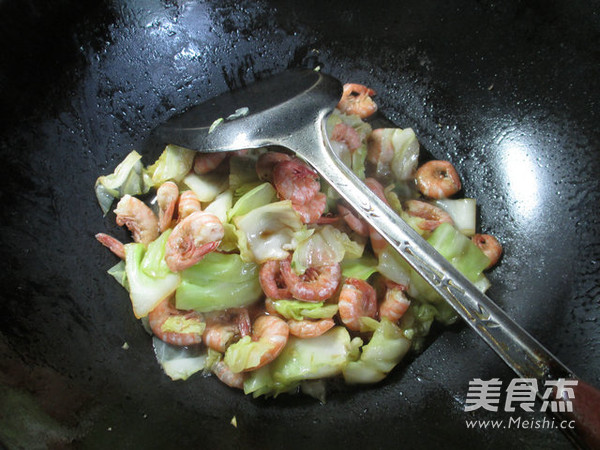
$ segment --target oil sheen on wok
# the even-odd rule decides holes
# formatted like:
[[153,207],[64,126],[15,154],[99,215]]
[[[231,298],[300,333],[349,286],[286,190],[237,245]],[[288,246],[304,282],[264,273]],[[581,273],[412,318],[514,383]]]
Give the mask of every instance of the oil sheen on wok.
[[[108,271],[129,293],[134,314],[151,334],[156,356],[166,374],[173,379],[186,379],[196,373],[212,374],[227,385],[258,397],[301,391],[324,401],[326,379],[343,377],[347,384],[379,383],[410,350],[418,352],[434,320],[446,325],[458,319],[453,311],[352,208],[305,163],[284,148],[264,148],[208,155],[168,144],[158,161],[144,167],[142,156],[133,150],[111,174],[98,178],[95,191],[104,214],[109,213],[114,200],[116,224],[130,229],[133,242],[123,243],[103,232],[95,237],[121,260]],[[492,235],[476,234],[476,200],[460,197],[461,180],[450,161],[419,162],[419,144],[412,128],[373,129],[366,119],[377,110],[373,90],[358,84],[346,84],[339,105],[327,120],[327,133],[337,155],[358,177],[482,291],[490,286],[484,274],[501,257],[502,247]]]

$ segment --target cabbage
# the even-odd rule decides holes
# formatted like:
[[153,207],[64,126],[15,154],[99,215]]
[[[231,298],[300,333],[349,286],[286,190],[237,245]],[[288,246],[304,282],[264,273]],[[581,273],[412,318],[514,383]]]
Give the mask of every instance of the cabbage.
[[207,362],[207,352],[205,348],[201,346],[180,347],[166,343],[154,336],[152,340],[156,358],[166,374],[173,380],[185,380],[195,373],[206,368]]
[[228,188],[228,181],[221,174],[215,173],[210,173],[202,175],[198,175],[194,173],[190,173],[183,178],[183,183],[190,188],[201,202],[211,202],[216,199],[217,196]]
[[460,199],[444,199],[436,200],[432,203],[448,213],[451,217],[454,223],[454,225],[459,231],[467,236],[474,236],[476,229],[476,200],[469,198],[464,198]]
[[330,304],[326,305],[322,302],[308,302],[297,300],[272,300],[273,306],[280,315],[287,319],[302,320],[306,318],[315,319],[321,319],[332,318],[337,313],[338,309],[337,304]]
[[110,275],[122,286],[129,291],[129,286],[127,280],[126,271],[126,267],[125,262],[121,260],[117,264],[110,268],[107,272]]
[[244,215],[255,209],[273,202],[277,197],[276,191],[270,183],[263,183],[255,187],[238,199],[234,206],[228,211],[227,216],[228,221],[230,221],[235,217]]
[[271,343],[266,339],[261,339],[254,342],[250,336],[245,336],[237,342],[229,346],[225,352],[224,361],[231,371],[235,373],[254,368],[259,366],[264,355],[274,350],[275,344]]
[[390,321],[382,318],[381,322],[368,318],[362,319],[364,325],[374,331],[373,335],[368,343],[362,347],[362,352],[358,361],[350,361],[343,370],[344,379],[348,384],[365,383],[375,383],[382,380],[401,360],[406,354],[411,346],[411,341],[404,336],[401,329]]
[[132,195],[146,194],[152,186],[152,181],[150,177],[143,167],[141,160],[141,155],[134,150],[117,166],[112,174],[99,177],[95,184],[95,190],[98,201],[104,214],[108,212],[115,198],[120,198],[127,194]]
[[365,175],[365,160],[367,156],[367,152],[366,137],[371,133],[372,129],[370,124],[364,121],[358,115],[347,115],[336,109],[328,118],[326,124],[326,129],[329,137],[331,135],[335,126],[339,123],[344,123],[354,128],[360,136],[363,144],[358,148],[351,152],[347,149],[346,145],[335,141],[330,141],[335,152],[345,165],[347,165],[360,179],[364,179]]
[[287,344],[279,356],[271,363],[255,371],[249,372],[244,384],[244,392],[248,394],[252,393],[254,397],[274,395],[295,390],[299,385],[307,380],[312,380],[336,376],[341,373],[343,369],[349,361],[350,352],[352,347],[348,331],[343,327],[337,326],[320,336],[309,339],[300,339],[293,336],[289,337]]
[[291,201],[287,200],[268,204],[253,210],[242,216],[237,216],[233,220],[238,230],[238,243],[243,260],[253,260],[258,263],[262,263],[270,259],[285,259],[288,255],[288,250],[293,249],[292,243],[297,232],[303,230],[303,224],[300,217],[292,207]]
[[258,267],[255,263],[244,263],[238,254],[230,254],[211,252],[193,266],[181,272],[181,282],[176,291],[176,305],[178,309],[187,310],[191,309],[203,312],[246,306],[259,299],[263,294],[258,278]]
[[143,243],[131,243],[125,245],[126,263],[126,275],[130,290],[130,296],[134,313],[136,318],[144,317],[162,301],[175,291],[180,281],[179,275],[170,272],[161,277],[157,277],[147,274],[142,267],[146,267],[159,272],[161,267],[162,261],[158,259],[160,252],[152,252],[146,261],[146,249]]
[[396,180],[407,180],[413,177],[417,167],[419,152],[419,144],[413,130],[409,128],[405,129],[393,128],[385,128],[380,130],[382,142],[382,147],[387,147],[391,146],[393,149],[393,155],[391,161],[387,160],[375,160],[371,157],[370,161],[376,165],[376,172],[378,176],[387,176],[390,172]]
[[158,160],[152,165],[147,168],[152,178],[153,185],[157,187],[169,180],[179,182],[189,173],[192,168],[193,162],[196,152],[185,148],[173,145],[167,145]]
[[361,257],[363,253],[364,246],[350,239],[347,234],[330,225],[324,225],[308,238],[298,243],[297,247],[292,257],[292,266],[297,273],[304,273],[308,267],[317,267],[339,263],[346,257],[349,259],[355,259]]
[[378,271],[378,259],[370,255],[364,255],[360,258],[356,259],[344,259],[342,262],[342,277],[354,278],[366,280],[374,273]]
[[232,206],[233,199],[233,195],[231,190],[226,190],[218,195],[211,203],[204,208],[204,211],[212,214],[216,216],[224,225],[227,221],[227,216],[228,212]]
[[387,278],[399,284],[409,286],[411,277],[411,272],[412,270],[406,261],[401,257],[399,253],[390,246],[387,246],[379,255],[379,260],[377,268],[378,271]]
[[146,253],[142,261],[141,267],[144,273],[150,276],[161,278],[171,273],[172,273],[165,261],[166,243],[173,229],[168,229],[160,235],[157,239],[148,244]]

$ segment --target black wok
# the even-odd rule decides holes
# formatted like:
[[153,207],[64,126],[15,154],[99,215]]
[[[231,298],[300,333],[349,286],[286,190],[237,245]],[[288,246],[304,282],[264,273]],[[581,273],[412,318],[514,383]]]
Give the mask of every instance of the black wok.
[[429,155],[454,161],[462,176],[466,195],[478,198],[482,229],[499,237],[506,250],[500,265],[490,273],[492,298],[581,377],[600,387],[599,318],[600,198],[599,66],[600,22],[594,2],[491,2],[486,0],[378,2],[182,2],[143,0],[133,2],[5,1],[0,2],[1,34],[0,54],[1,160],[2,313],[0,317],[0,443],[9,448],[307,448],[378,448],[403,446],[411,448],[570,448],[561,431],[541,426],[530,428],[468,429],[466,419],[544,421],[539,401],[532,412],[464,412],[469,380],[499,378],[506,385],[514,378],[510,370],[463,324],[435,331],[424,352],[410,358],[379,385],[354,390],[334,389],[325,405],[300,396],[253,400],[220,384],[216,379],[196,376],[185,382],[170,382],[155,362],[149,337],[133,316],[126,293],[104,273],[115,258],[93,240],[94,233],[108,229],[123,240],[127,234],[102,217],[92,189],[97,175],[111,171],[132,148],[142,149],[149,131],[174,113],[217,94],[291,67],[319,67],[342,80],[367,84],[377,91],[379,108],[400,127],[413,127]]

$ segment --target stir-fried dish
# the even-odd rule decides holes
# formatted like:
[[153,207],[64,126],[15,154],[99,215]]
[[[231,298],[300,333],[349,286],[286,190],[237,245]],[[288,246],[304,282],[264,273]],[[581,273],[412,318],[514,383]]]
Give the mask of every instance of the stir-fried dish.
[[[348,384],[375,383],[385,378],[410,349],[419,350],[434,321],[449,325],[458,318],[444,300],[328,185],[320,180],[316,171],[284,148],[265,148],[223,153],[201,153],[169,144],[156,162],[145,168],[138,153],[132,151],[112,174],[98,178],[95,192],[105,215],[116,198],[116,223],[131,230],[133,242],[126,244],[102,232],[95,237],[122,260],[108,271],[129,293],[134,313],[152,335],[157,360],[172,379],[185,379],[195,373],[214,374],[222,383],[256,396],[302,391],[324,400],[326,379],[342,377]],[[327,120],[327,132],[335,153],[364,183],[483,292],[490,286],[483,272],[497,262],[503,249],[494,237],[476,233],[476,200],[456,197],[462,190],[460,177],[449,161],[427,161],[419,166],[419,144],[412,128],[373,128],[365,119],[377,111],[373,90],[359,84],[346,84],[341,102]]]

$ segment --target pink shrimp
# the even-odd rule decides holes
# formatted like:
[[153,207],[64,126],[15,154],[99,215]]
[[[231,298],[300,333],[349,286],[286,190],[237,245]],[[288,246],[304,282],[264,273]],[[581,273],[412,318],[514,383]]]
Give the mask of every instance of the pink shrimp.
[[292,203],[292,206],[296,212],[300,215],[302,222],[306,224],[315,223],[319,221],[327,206],[327,198],[325,194],[318,191],[313,198],[304,203],[300,204]]
[[171,271],[178,272],[191,267],[199,261],[208,253],[215,250],[224,236],[224,228],[219,219],[212,214],[204,212],[194,212],[176,225],[167,241],[165,253],[165,260]]
[[[371,246],[375,254],[378,255],[387,247],[388,243],[372,226],[369,226],[369,234],[370,238]],[[389,202],[386,200],[384,189],[380,182],[373,178],[366,178],[364,182],[377,196],[380,199],[387,205],[389,206]]]
[[297,275],[291,266],[290,259],[281,261],[280,265],[282,276],[293,297],[300,300],[311,302],[319,302],[330,298],[338,288],[341,276],[341,267],[339,263],[326,265],[318,267],[310,267],[301,275]]
[[294,158],[290,160],[281,162],[276,165],[273,172],[273,183],[280,198],[290,200],[294,203],[300,205],[305,204],[315,196],[320,189],[320,185],[317,173],[311,168],[297,158]]
[[307,319],[303,320],[288,320],[289,331],[291,335],[301,338],[311,338],[319,336],[325,333],[335,325],[334,319],[328,319],[312,320]]
[[121,259],[125,261],[126,254],[125,256],[125,251],[123,243],[111,236],[107,234],[101,233],[94,235],[98,241],[106,247],[113,253]]
[[173,182],[167,181],[159,187],[156,194],[157,202],[159,209],[159,230],[162,232],[171,227],[171,226],[176,209],[177,202],[179,197],[179,190],[177,185]]
[[198,199],[195,193],[191,190],[188,190],[181,193],[179,197],[178,210],[178,220],[180,221],[184,219],[188,216],[195,212],[202,211],[201,203]]
[[331,135],[331,140],[345,144],[349,151],[352,152],[357,149],[362,145],[362,140],[360,134],[351,126],[347,124],[342,122],[335,125]]
[[217,378],[226,385],[230,387],[239,389],[243,389],[246,376],[246,373],[236,373],[231,370],[223,360],[220,360],[214,364],[211,369]]
[[411,216],[421,218],[424,220],[417,224],[420,229],[427,231],[432,231],[443,223],[453,223],[451,216],[446,212],[440,208],[425,202],[417,200],[409,200],[404,203],[404,211]]
[[290,299],[292,296],[282,276],[280,266],[280,260],[269,260],[262,265],[259,272],[259,281],[264,292],[267,297],[273,299]]
[[369,284],[366,281],[354,278],[347,278],[344,283],[340,291],[338,305],[339,309],[338,311],[341,320],[348,329],[354,331],[361,331],[361,326],[360,317],[367,317],[375,318],[377,314],[377,302],[375,289]]
[[405,292],[406,290],[406,286],[389,281],[386,283],[387,287],[383,302],[379,305],[379,314],[381,318],[386,318],[393,322],[397,322],[404,314],[410,306],[410,301],[406,296]]
[[[202,343],[202,334],[204,330],[204,320],[201,314],[194,311],[182,311],[175,308],[171,303],[169,297],[160,302],[148,315],[149,324],[152,331],[158,338],[167,343],[179,346],[186,346]],[[170,325],[183,331],[169,331]]]
[[228,310],[211,313],[206,314],[206,328],[202,336],[202,342],[208,347],[219,352],[224,353],[229,345],[236,339],[250,334],[251,325],[248,310],[245,308],[233,308]]
[[197,153],[194,158],[193,169],[195,173],[200,175],[209,173],[217,168],[221,163],[228,155],[228,152],[212,152],[210,153]]
[[350,229],[355,232],[361,236],[369,236],[369,225],[363,220],[358,217],[357,214],[348,208],[338,203],[337,208],[339,213]]
[[503,250],[502,246],[494,236],[487,234],[475,234],[471,239],[489,259],[490,261],[487,268],[491,268],[497,263],[501,256]]
[[421,166],[416,173],[417,188],[421,193],[427,197],[439,199],[449,197],[458,192],[461,188],[461,182],[458,173],[452,164],[448,161],[442,161],[437,160],[433,161],[429,161]]
[[370,96],[374,96],[377,93],[372,89],[360,84],[348,83],[349,84],[344,84],[342,97],[337,106],[338,109],[347,114],[355,114],[362,118],[366,118],[377,112],[377,106]]
[[132,232],[134,241],[147,244],[155,240],[159,234],[158,219],[154,213],[147,205],[137,198],[127,194],[118,202],[117,207],[114,211],[116,215],[116,223],[120,226],[125,225]]
[[266,312],[270,315],[274,315],[280,317],[282,317],[281,316],[275,307],[274,302],[276,300],[274,300],[270,298],[266,298],[264,304]]
[[252,328],[252,340],[260,342],[267,345],[267,349],[262,351],[259,357],[259,362],[254,366],[245,369],[245,371],[255,370],[273,361],[281,352],[287,343],[289,335],[289,327],[285,320],[273,315],[261,315],[255,321]]
[[267,152],[260,155],[257,161],[256,166],[256,171],[260,180],[267,181],[272,181],[273,177],[273,173],[275,166],[281,162],[289,161],[293,158],[289,155],[284,153],[276,152]]

